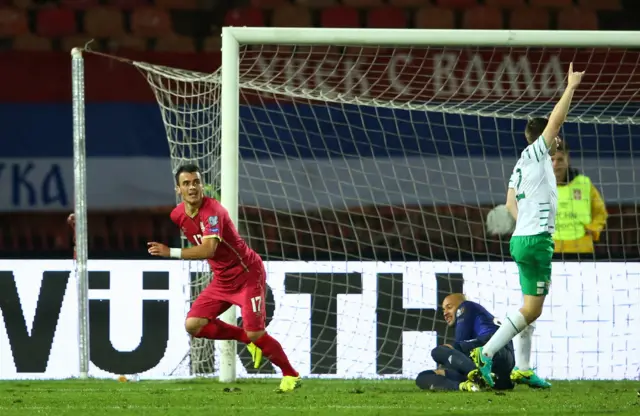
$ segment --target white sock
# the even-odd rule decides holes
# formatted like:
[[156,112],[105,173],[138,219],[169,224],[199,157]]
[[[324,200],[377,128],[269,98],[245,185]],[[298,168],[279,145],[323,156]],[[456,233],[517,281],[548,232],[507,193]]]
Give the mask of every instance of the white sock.
[[531,369],[530,361],[532,345],[532,339],[535,328],[534,324],[532,323],[513,339],[515,352],[515,362],[518,369],[525,371]]
[[488,357],[493,357],[494,354],[505,346],[519,333],[527,327],[527,323],[523,315],[518,310],[509,314],[497,331],[483,347],[483,354]]

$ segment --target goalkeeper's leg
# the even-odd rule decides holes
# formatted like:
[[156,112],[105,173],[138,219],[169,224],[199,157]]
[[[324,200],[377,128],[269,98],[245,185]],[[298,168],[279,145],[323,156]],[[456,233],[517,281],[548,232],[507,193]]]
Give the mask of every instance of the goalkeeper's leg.
[[456,372],[473,381],[476,381],[470,373],[477,372],[476,366],[469,356],[453,348],[443,345],[434,348],[431,353],[432,359],[438,364],[451,372]]
[[451,370],[437,369],[439,370],[427,370],[420,373],[416,379],[416,384],[420,389],[438,391],[463,391],[476,392],[482,390],[477,384],[465,379],[463,375],[457,374],[460,378],[448,376]]

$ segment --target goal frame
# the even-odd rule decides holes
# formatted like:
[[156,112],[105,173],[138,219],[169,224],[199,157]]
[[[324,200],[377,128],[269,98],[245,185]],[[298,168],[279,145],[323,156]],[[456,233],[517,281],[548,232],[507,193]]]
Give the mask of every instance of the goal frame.
[[[361,29],[313,28],[233,27],[223,27],[222,31],[220,124],[221,134],[221,201],[227,209],[232,220],[237,224],[238,216],[239,150],[240,68],[240,45],[298,45],[414,47],[419,46],[493,47],[547,47],[640,48],[640,38],[637,32],[629,31],[548,31],[526,30],[461,30],[439,29]],[[79,378],[88,378],[90,363],[88,301],[88,240],[86,192],[86,149],[84,68],[82,48],[75,48],[71,52],[72,60],[73,146],[74,186],[75,198],[74,207],[76,226],[78,309],[79,329],[78,338],[80,355],[79,360]],[[236,378],[236,341],[215,341],[220,353],[219,378],[220,382],[234,382]],[[221,318],[226,322],[236,324],[235,308],[230,308]]]

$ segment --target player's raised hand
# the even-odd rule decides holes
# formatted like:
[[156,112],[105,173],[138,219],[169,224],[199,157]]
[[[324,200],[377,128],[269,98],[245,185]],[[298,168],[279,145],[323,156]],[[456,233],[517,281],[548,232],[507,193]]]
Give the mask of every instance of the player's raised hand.
[[161,243],[153,242],[149,242],[147,243],[148,247],[148,253],[153,256],[168,257],[170,257],[170,251],[169,247]]
[[585,72],[584,71],[580,72],[574,72],[573,67],[573,63],[571,62],[569,67],[567,84],[569,88],[576,88],[581,82],[583,76]]

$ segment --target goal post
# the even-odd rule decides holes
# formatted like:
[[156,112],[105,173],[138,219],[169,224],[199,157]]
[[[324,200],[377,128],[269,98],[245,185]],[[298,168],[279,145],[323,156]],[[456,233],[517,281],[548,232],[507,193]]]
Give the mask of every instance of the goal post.
[[[564,85],[569,61],[575,59],[575,70],[587,70],[585,91],[577,92],[568,120],[578,125],[562,132],[572,142],[583,136],[596,140],[620,134],[620,139],[609,145],[618,174],[590,163],[601,161],[592,144],[575,150],[577,160],[599,176],[598,185],[614,187],[620,207],[638,196],[632,179],[639,171],[625,156],[640,121],[640,72],[634,68],[640,60],[640,40],[636,32],[293,28],[223,27],[220,69],[210,74],[140,62],[127,62],[138,68],[154,92],[163,120],[173,168],[184,162],[197,163],[251,247],[268,262],[268,274],[278,276],[268,283],[275,312],[268,327],[303,374],[355,377],[409,376],[429,363],[429,347],[443,341],[447,330],[437,306],[444,294],[462,288],[459,276],[465,274],[465,291],[500,316],[521,300],[505,265],[504,241],[484,234],[486,207],[504,203],[507,176],[521,147],[522,124],[529,116],[548,116]],[[84,93],[81,50],[73,50],[74,119],[74,174],[76,190],[76,236],[79,248],[84,241],[85,253],[78,252],[79,280],[86,280],[86,203],[85,198],[86,166],[83,107]],[[231,382],[248,372],[242,348],[231,341],[216,342],[215,351],[209,341],[194,339],[190,347],[191,373],[218,374],[220,381]],[[565,369],[573,358],[553,348],[539,350],[540,357],[556,357]],[[610,377],[614,367],[603,360],[591,369],[597,377]],[[192,298],[209,282],[210,276],[191,283]],[[222,317],[225,322],[237,324],[236,309],[232,308]],[[540,369],[549,378],[564,378],[550,367]],[[633,330],[616,328],[616,334],[633,338]],[[80,343],[86,343],[84,363],[88,363],[88,337],[80,336]],[[540,337],[550,334],[551,328],[541,325]],[[491,275],[494,281],[484,285],[482,273]],[[633,298],[626,304],[640,306],[640,300]]]

